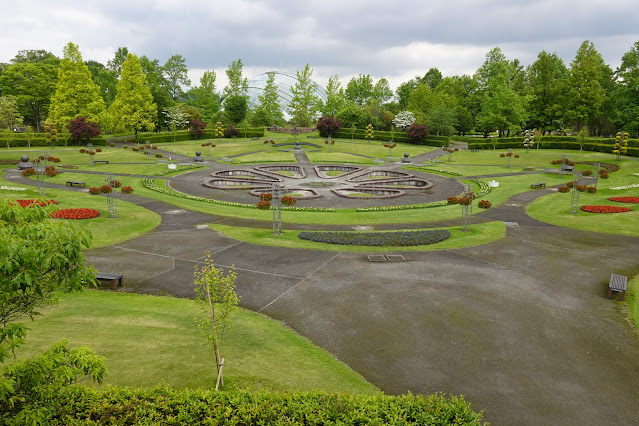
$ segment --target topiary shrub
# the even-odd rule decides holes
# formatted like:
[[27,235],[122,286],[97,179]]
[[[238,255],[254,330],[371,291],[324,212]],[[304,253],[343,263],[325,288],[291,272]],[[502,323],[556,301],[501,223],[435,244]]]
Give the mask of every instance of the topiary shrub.
[[261,210],[269,210],[271,206],[269,201],[262,200],[257,203],[257,208]]
[[294,197],[290,196],[283,196],[281,199],[281,201],[282,205],[289,206],[295,205],[296,204],[296,200]]
[[134,190],[133,189],[131,186],[123,186],[121,189],[121,193],[126,194],[132,194]]
[[570,188],[567,186],[562,186],[558,188],[558,191],[561,193],[566,193],[570,191]]

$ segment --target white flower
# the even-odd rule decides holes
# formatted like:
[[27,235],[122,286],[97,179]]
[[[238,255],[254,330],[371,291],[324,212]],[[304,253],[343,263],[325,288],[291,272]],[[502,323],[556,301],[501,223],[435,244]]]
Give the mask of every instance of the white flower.
[[608,189],[615,190],[622,190],[634,188],[638,188],[639,186],[639,184],[632,184],[623,186],[617,187],[613,187]]
[[19,187],[1,186],[0,186],[0,190],[14,191],[18,192],[27,190],[25,189],[27,188]]

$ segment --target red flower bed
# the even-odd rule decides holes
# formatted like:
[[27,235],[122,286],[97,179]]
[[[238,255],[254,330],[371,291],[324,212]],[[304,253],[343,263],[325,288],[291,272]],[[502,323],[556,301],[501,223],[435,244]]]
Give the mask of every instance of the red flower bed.
[[639,197],[613,197],[609,198],[610,201],[626,203],[639,203]]
[[631,209],[629,208],[613,206],[601,205],[585,205],[581,207],[582,211],[590,213],[621,213],[631,211]]
[[45,206],[53,204],[58,204],[58,202],[52,199],[47,200],[25,199],[20,199],[15,201],[22,207],[28,207],[34,205]]
[[51,213],[50,215],[52,218],[77,220],[90,219],[97,217],[100,213],[94,209],[81,208],[76,209],[62,209]]

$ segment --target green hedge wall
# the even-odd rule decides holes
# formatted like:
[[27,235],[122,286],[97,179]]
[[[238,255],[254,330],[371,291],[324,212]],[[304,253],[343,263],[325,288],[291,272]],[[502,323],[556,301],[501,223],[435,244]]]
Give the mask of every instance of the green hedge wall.
[[[387,142],[393,140],[394,142],[413,143],[408,137],[405,132],[374,131],[373,140]],[[353,131],[347,128],[333,135],[333,138],[340,139],[359,139],[366,140],[366,131],[363,129],[357,129]],[[446,136],[429,136],[423,144],[423,145],[436,146],[447,146],[450,138]],[[321,137],[326,138],[327,134],[320,132]]]
[[373,395],[331,394],[319,391],[307,392],[287,392],[281,393],[261,392],[253,393],[242,390],[217,392],[201,390],[175,390],[167,388],[147,389],[117,388],[109,387],[99,390],[78,386],[72,388],[58,396],[49,412],[56,413],[46,423],[53,425],[108,424],[128,425],[147,424],[182,425],[217,424],[252,425],[329,424],[352,425],[377,424],[403,424],[407,425],[450,424],[481,425],[482,414],[474,412],[463,397],[445,397],[440,394],[425,396],[411,394],[402,396]]
[[[7,137],[7,133],[0,133],[0,147],[7,147],[7,140],[9,140],[9,147],[28,147],[28,139],[26,134],[20,133],[14,133],[11,137]],[[30,145],[33,147],[48,147],[51,145],[46,140],[44,134],[33,134],[30,138]],[[98,136],[87,141],[83,139],[81,142],[81,146],[85,146],[89,142],[96,146],[106,146],[106,138],[103,136]],[[59,134],[59,139],[56,146],[65,146],[65,137]],[[67,137],[66,140],[66,145],[75,146],[76,141]]]
[[[523,149],[523,139],[517,140],[512,140],[517,138],[501,138],[494,141],[490,140],[486,142],[478,142],[477,140],[468,144],[468,149],[494,149],[492,148],[501,149],[516,148]],[[539,149],[561,149],[580,150],[580,144],[571,137],[566,137],[566,139],[559,139],[553,138],[549,140],[542,138],[539,144]],[[612,153],[613,147],[614,139],[591,138],[587,142],[583,144],[583,150],[608,153]],[[632,146],[629,142],[627,156],[639,157],[639,147]]]
[[[452,138],[457,141],[461,141],[470,143],[487,144],[491,145],[494,143],[499,144],[508,142],[512,144],[518,144],[523,147],[524,136],[513,137],[493,138],[461,137],[456,136]],[[578,144],[577,137],[573,136],[542,136],[539,142],[551,142],[564,143],[569,142]],[[586,144],[607,145],[612,145],[616,142],[614,138],[586,138]],[[639,148],[639,139],[629,139],[628,146],[630,147]],[[537,137],[534,142],[537,143]],[[513,149],[516,145],[512,145]]]
[[[153,133],[155,134],[146,133],[138,136],[138,141],[141,143],[148,141],[152,144],[172,142],[174,141],[174,134],[175,136],[175,141],[193,140],[194,139],[189,130],[178,130],[180,131],[173,132]],[[238,128],[240,138],[260,137],[264,136],[264,128]],[[218,138],[214,135],[215,129],[206,129],[200,139],[214,139]],[[127,138],[127,141],[134,141],[134,139]]]

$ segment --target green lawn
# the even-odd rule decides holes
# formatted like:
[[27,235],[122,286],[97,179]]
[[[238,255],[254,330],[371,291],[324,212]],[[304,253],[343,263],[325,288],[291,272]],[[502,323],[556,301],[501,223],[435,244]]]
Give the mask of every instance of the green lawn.
[[[21,357],[31,356],[42,352],[57,340],[68,339],[73,346],[88,345],[107,359],[107,376],[104,383],[119,386],[150,387],[165,384],[178,388],[211,388],[215,383],[216,376],[213,352],[194,320],[202,313],[192,300],[89,290],[82,293],[63,296],[61,303],[43,310],[43,316],[30,323],[25,346],[16,352]],[[227,386],[256,390],[267,389],[278,391],[293,389],[307,390],[318,389],[329,392],[378,393],[377,389],[329,353],[279,323],[264,316],[241,309],[232,316],[221,343],[221,356],[225,358],[224,376]]]
[[628,283],[626,298],[626,302],[628,310],[628,314],[630,319],[633,323],[639,332],[639,276],[637,276]]
[[431,251],[473,246],[487,243],[505,236],[505,226],[502,222],[497,221],[480,224],[471,225],[470,230],[466,232],[462,232],[459,227],[439,228],[435,229],[448,229],[451,233],[451,237],[443,242],[431,245],[408,247],[367,247],[344,245],[334,245],[298,239],[299,230],[284,230],[282,235],[273,235],[271,230],[267,229],[245,228],[234,227],[217,224],[209,224],[209,227],[224,235],[234,239],[255,244],[281,247],[330,251],[353,252],[377,252],[400,251]]

